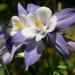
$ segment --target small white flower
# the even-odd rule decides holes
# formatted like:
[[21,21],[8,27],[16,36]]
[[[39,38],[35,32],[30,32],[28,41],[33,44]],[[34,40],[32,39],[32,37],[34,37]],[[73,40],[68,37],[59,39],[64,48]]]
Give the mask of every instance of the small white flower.
[[22,33],[25,37],[30,38],[36,37],[36,41],[40,41],[44,36],[45,38],[45,36],[48,32],[52,32],[55,28],[57,20],[57,17],[55,16],[51,16],[52,14],[51,10],[49,8],[45,7],[41,7],[37,9],[38,10],[32,13],[29,13],[27,16],[28,22],[30,26],[29,28],[24,28],[26,29],[22,30]]
[[45,37],[48,32],[52,32],[55,28],[57,20],[57,17],[55,16],[51,16],[52,14],[52,12],[49,8],[45,7],[41,7],[39,8],[34,12],[31,13],[31,11],[29,14],[23,15],[25,14],[20,14],[19,17],[15,16],[12,17],[12,23],[13,27],[11,33],[10,33],[12,36],[18,32],[19,31],[21,31],[22,35],[24,35],[26,38],[31,39],[35,37],[36,39],[36,41],[40,41],[41,39]]
[[19,16],[14,16],[11,18],[12,28],[10,35],[12,36],[17,33],[17,32],[22,30],[23,29],[27,26],[28,26],[28,24],[27,19],[25,15],[20,15],[22,16],[17,17]]

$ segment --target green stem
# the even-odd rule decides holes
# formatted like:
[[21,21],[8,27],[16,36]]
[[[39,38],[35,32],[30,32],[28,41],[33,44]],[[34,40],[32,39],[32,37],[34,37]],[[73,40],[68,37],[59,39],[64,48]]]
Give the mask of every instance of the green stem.
[[62,8],[62,3],[60,2],[58,2],[58,7],[57,8],[59,12]]
[[7,74],[7,75],[11,75],[10,74],[5,63],[2,61],[3,66]]
[[[50,65],[49,57],[47,58],[48,68],[48,75],[51,75],[52,73],[52,71]],[[46,52],[48,56],[48,50],[47,52],[48,44],[48,37],[46,35]]]
[[[48,66],[48,75],[50,75],[50,67],[49,60],[49,56],[47,60]],[[47,55],[48,53],[46,48],[46,50]]]

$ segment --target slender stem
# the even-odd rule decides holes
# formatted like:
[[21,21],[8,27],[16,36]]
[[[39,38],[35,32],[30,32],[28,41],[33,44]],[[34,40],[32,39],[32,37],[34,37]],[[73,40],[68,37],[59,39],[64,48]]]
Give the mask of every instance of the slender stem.
[[59,12],[62,8],[62,3],[60,2],[58,2],[58,7],[57,8]]
[[[49,60],[49,56],[47,60],[48,66],[48,75],[50,75],[50,67]],[[48,52],[46,47],[46,52],[48,56]]]
[[7,74],[7,75],[11,75],[10,74],[5,63],[3,63],[3,66]]
[[0,55],[0,61],[2,65],[3,66],[5,71],[6,71],[7,75],[11,75],[10,74],[5,63],[3,62],[2,58],[3,52],[1,52]]
[[[51,70],[50,66],[49,57],[47,58],[48,68],[48,75],[51,75],[52,70]],[[48,37],[46,35],[46,53],[48,56],[48,50],[47,52],[48,44]]]
[[10,74],[5,63],[4,63],[2,59],[0,59],[1,62],[3,66],[5,71],[6,71],[7,75],[11,75]]

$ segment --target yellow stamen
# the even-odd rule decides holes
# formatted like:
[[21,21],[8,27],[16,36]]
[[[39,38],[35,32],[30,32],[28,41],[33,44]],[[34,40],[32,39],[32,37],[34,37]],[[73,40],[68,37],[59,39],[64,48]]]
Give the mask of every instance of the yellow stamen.
[[43,23],[39,20],[38,19],[35,23],[36,27],[43,31],[44,31],[44,27]]
[[24,28],[25,26],[23,23],[17,22],[16,23],[17,30],[20,30]]

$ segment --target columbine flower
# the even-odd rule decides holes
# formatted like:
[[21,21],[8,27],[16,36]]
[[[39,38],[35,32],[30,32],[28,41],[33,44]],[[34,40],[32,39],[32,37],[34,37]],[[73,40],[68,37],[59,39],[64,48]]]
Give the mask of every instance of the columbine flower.
[[[49,8],[45,7],[41,7],[39,8],[34,12],[28,14],[27,17],[29,21],[31,27],[30,28],[31,30],[26,31],[26,29],[22,30],[22,34],[26,37],[31,38],[31,36],[33,36],[35,37],[36,41],[39,41],[46,36],[47,33],[52,32],[55,28],[57,20],[57,17],[55,16],[51,17],[52,12],[51,11]],[[33,34],[29,37],[26,33],[29,33],[31,31],[33,33],[35,34]],[[34,37],[32,37],[32,38],[33,38]]]
[[[59,53],[65,56],[65,57],[69,55],[69,53],[67,45],[63,37],[60,33],[60,31],[61,31],[66,28],[73,24],[75,21],[75,9],[67,8],[62,10],[58,12],[53,15],[52,14],[51,10],[49,8],[45,7],[40,7],[32,4],[28,4],[27,8],[27,12],[21,5],[22,4],[18,4],[18,8],[19,16],[23,15],[22,16],[23,18],[19,20],[16,17],[13,21],[17,23],[12,24],[18,27],[20,28],[16,28],[19,30],[16,34],[12,35],[12,40],[14,43],[18,43],[22,44],[22,43],[24,44],[25,42],[26,46],[24,54],[25,52],[25,61],[26,69],[28,69],[28,67],[36,62],[40,57],[43,51],[44,47],[45,47],[42,39],[46,36],[48,36],[48,38],[49,44],[53,46]],[[14,48],[13,47],[12,52],[11,54],[13,55],[15,53],[16,49],[13,49],[17,47],[14,47]],[[23,16],[24,14],[25,16],[25,17]],[[25,24],[26,26],[26,27],[24,26]],[[28,10],[28,15],[27,13]],[[27,42],[29,43],[26,43]]]

